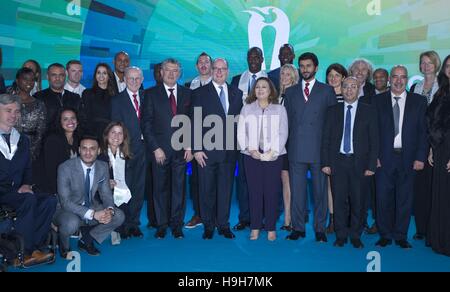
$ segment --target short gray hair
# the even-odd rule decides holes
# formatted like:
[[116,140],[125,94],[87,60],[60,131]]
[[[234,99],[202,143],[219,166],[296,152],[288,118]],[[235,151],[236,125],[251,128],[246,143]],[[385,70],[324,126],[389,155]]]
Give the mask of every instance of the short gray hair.
[[407,70],[406,66],[398,64],[398,65],[393,66],[390,72],[390,76],[391,76],[394,70],[397,69],[403,69],[405,72],[407,77],[408,75],[408,68]]
[[5,94],[1,94],[0,97],[0,104],[3,105],[8,105],[14,103],[16,103],[20,108],[21,103],[20,101],[20,97],[17,95]]
[[142,78],[143,78],[143,72],[139,67],[135,66],[129,66],[131,67],[127,67],[124,72],[124,75],[127,76],[129,72],[129,71],[133,70],[137,70],[139,71]]
[[161,68],[163,68],[168,64],[173,64],[177,65],[180,71],[181,71],[182,67],[180,62],[177,60],[173,58],[169,58],[165,59],[162,63]]

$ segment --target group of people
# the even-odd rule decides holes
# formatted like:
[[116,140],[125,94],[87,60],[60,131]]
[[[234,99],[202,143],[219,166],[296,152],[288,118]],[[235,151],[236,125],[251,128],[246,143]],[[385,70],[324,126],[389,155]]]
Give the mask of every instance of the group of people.
[[[309,218],[308,171],[311,175],[315,240],[327,243],[327,234],[336,232],[334,246],[341,247],[349,241],[356,248],[363,248],[362,232],[381,235],[376,244],[382,248],[394,242],[402,248],[411,248],[407,235],[411,214],[415,215],[417,232],[413,239],[423,240],[437,252],[450,255],[449,197],[450,155],[450,55],[442,62],[433,50],[420,55],[420,70],[426,77],[407,92],[408,72],[406,67],[397,64],[388,71],[381,68],[374,70],[366,59],[356,59],[347,70],[340,63],[331,64],[326,71],[325,84],[316,79],[320,61],[314,53],[306,52],[298,57],[298,69],[293,65],[295,54],[292,45],[284,44],[279,51],[280,67],[267,73],[261,68],[264,58],[260,48],[250,48],[247,53],[248,69],[228,83],[229,69],[226,58],[212,58],[206,53],[199,54],[196,64],[199,75],[184,86],[178,83],[183,66],[171,57],[154,67],[156,86],[144,90],[142,69],[131,65],[127,52],[118,52],[114,58],[114,72],[107,63],[100,63],[95,67],[92,89],[79,84],[84,70],[80,61],[72,60],[64,66],[57,63],[49,65],[47,72],[49,88],[41,90],[41,70],[38,62],[28,59],[18,71],[15,81],[0,98],[0,203],[12,206],[17,212],[16,230],[24,235],[26,246],[25,266],[43,262],[54,256],[45,246],[45,239],[51,228],[58,232],[60,255],[66,259],[70,251],[70,237],[79,234],[78,248],[93,256],[101,254],[97,246],[110,236],[114,245],[130,237],[142,238],[140,214],[146,196],[148,227],[156,227],[155,238],[164,239],[169,229],[174,238],[184,239],[183,227],[192,228],[204,224],[203,239],[212,239],[217,228],[218,234],[230,239],[235,237],[234,232],[250,228],[250,240],[257,240],[262,230],[267,231],[267,240],[277,240],[276,221],[284,213],[282,229],[290,232],[285,239],[294,240],[306,237],[306,224]],[[192,175],[189,181],[194,215],[185,226],[186,196],[186,173],[188,162],[192,167]],[[234,182],[239,206],[239,222],[231,229],[229,216]],[[367,223],[370,205],[374,224],[370,227]],[[179,122],[186,118],[190,123]]]

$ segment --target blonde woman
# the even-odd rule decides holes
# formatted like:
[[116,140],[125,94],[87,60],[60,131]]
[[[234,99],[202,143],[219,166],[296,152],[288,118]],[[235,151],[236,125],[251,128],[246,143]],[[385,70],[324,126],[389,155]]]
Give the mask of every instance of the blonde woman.
[[[288,162],[287,155],[285,155],[283,161],[283,167],[281,172],[282,186],[283,191],[284,213],[284,223],[281,229],[283,230],[292,231],[291,223],[290,208],[290,203],[291,195],[289,181],[289,166]],[[279,103],[284,105],[285,90],[289,87],[294,85],[298,83],[299,79],[299,74],[297,70],[294,65],[290,64],[286,64],[281,67],[280,72],[280,92]]]

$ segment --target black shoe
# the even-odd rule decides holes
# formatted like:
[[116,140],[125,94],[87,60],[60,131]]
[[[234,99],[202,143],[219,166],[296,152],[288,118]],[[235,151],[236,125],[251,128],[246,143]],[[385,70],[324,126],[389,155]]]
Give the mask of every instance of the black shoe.
[[164,239],[166,235],[166,228],[159,228],[155,234],[154,237],[158,239]]
[[356,239],[352,239],[350,240],[352,245],[353,245],[353,247],[358,249],[362,249],[364,246],[360,239],[358,238],[354,238]]
[[396,240],[395,243],[403,249],[411,249],[412,247],[412,245],[406,240]]
[[342,247],[347,243],[347,239],[337,238],[335,242],[332,244],[337,247]]
[[100,251],[95,247],[93,243],[89,244],[82,242],[82,240],[79,240],[78,243],[78,247],[81,251],[85,251],[86,252],[90,255],[92,256],[96,256],[100,255]]
[[315,236],[316,238],[316,242],[320,242],[323,243],[327,242],[327,238],[325,234],[325,233],[320,232],[316,232]]
[[214,231],[212,230],[205,230],[202,236],[203,239],[209,240],[213,238]]
[[387,247],[385,246],[390,245],[392,244],[392,240],[391,239],[381,238],[376,242],[376,244],[374,245],[382,247]]
[[226,238],[231,239],[235,238],[235,236],[231,231],[229,228],[225,228],[227,229],[223,229],[218,231],[219,235],[223,235]]
[[173,231],[172,234],[175,239],[183,239],[184,237],[184,235],[181,229],[177,229]]
[[243,230],[250,225],[248,222],[241,221],[233,227],[233,230],[238,231],[239,231]]
[[130,238],[131,236],[129,232],[129,231],[124,228],[125,229],[121,229],[118,231],[120,235],[120,238],[125,240]]
[[61,258],[69,260],[70,260],[72,259],[68,259],[68,254],[70,251],[70,249],[68,249],[62,248],[60,245],[59,249],[59,253],[61,257]]
[[366,226],[365,229],[366,234],[373,235],[379,232],[378,231],[376,224],[375,222],[371,227]]
[[292,226],[288,225],[284,225],[279,229],[284,230],[291,232],[293,231]]
[[143,238],[143,234],[139,228],[140,227],[133,227],[129,229],[129,235],[133,237],[142,238]]
[[146,227],[150,229],[155,228],[157,228],[158,227],[156,223],[148,222],[150,223],[147,223]]
[[301,238],[305,238],[306,234],[305,232],[297,231],[293,230],[295,231],[293,231],[285,238],[288,240],[298,240],[301,236]]
[[414,240],[424,240],[425,238],[425,236],[424,235],[420,233],[416,233],[413,237]]

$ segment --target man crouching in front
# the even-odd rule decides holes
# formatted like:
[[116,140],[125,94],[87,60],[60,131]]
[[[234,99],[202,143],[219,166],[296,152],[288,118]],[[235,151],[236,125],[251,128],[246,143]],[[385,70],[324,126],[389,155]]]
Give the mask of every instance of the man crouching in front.
[[111,232],[122,224],[125,218],[124,214],[121,210],[114,207],[112,192],[109,183],[109,171],[107,163],[96,159],[100,152],[98,140],[94,137],[86,136],[80,140],[79,152],[80,156],[66,161],[59,166],[57,182],[58,188],[58,195],[61,207],[57,211],[54,224],[58,226],[60,246],[60,253],[63,258],[67,258],[67,255],[70,250],[70,236],[75,233],[80,229],[81,234],[81,238],[78,243],[78,248],[95,257],[101,253],[94,245],[94,240],[100,244],[108,237]]

